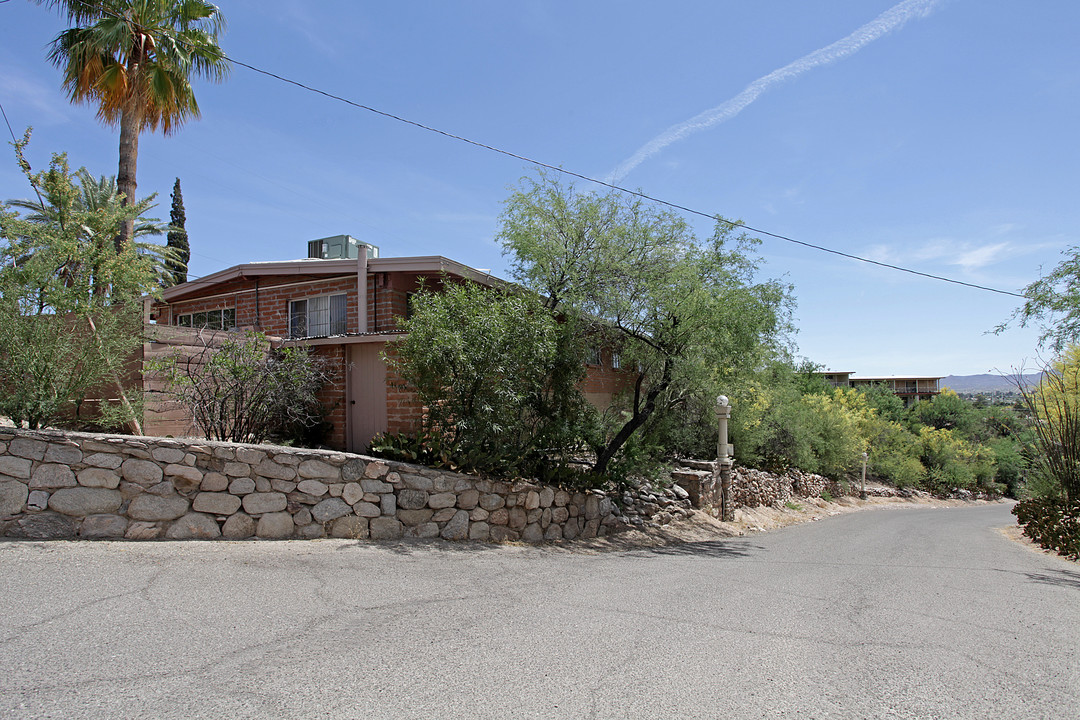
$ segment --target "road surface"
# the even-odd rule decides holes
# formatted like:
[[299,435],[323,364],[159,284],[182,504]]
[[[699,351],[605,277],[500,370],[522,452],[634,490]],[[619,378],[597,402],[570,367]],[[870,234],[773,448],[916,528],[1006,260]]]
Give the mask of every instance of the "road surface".
[[215,543],[2,542],[0,555],[0,718],[1010,718],[1080,718],[1080,566],[1035,552],[1007,539],[996,529],[1012,523],[1007,504],[958,508],[870,510],[744,538],[648,550],[585,553],[556,548],[405,544],[381,546],[346,541]]

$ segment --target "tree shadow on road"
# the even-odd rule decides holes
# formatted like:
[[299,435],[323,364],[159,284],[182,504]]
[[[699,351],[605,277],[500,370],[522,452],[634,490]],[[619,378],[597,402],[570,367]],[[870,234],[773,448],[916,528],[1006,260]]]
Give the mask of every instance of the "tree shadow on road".
[[712,541],[689,542],[646,548],[628,552],[627,554],[657,556],[695,556],[725,559],[745,559],[765,550],[763,546],[744,541],[732,540],[715,540]]
[[1056,569],[1043,572],[1027,572],[1023,573],[1030,581],[1050,585],[1080,590],[1080,571],[1076,571],[1065,569]]

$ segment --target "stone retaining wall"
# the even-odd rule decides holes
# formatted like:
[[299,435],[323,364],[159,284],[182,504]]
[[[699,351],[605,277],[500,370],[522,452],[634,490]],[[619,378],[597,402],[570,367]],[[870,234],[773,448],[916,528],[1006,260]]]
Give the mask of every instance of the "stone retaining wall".
[[263,538],[272,539],[328,537],[384,539],[407,537],[537,542],[603,536],[622,528],[618,509],[610,498],[599,492],[576,492],[522,482],[509,483],[339,452],[202,441],[0,428],[0,536],[30,538],[225,539]]
[[[780,505],[794,498],[822,497],[825,492],[836,498],[846,493],[839,483],[823,476],[792,469],[779,474],[735,466],[732,471],[731,486],[733,507],[745,508]],[[676,468],[671,474],[673,481],[686,490],[694,507],[707,509],[716,516],[719,506],[719,480],[713,463],[704,461],[683,461],[684,467]]]

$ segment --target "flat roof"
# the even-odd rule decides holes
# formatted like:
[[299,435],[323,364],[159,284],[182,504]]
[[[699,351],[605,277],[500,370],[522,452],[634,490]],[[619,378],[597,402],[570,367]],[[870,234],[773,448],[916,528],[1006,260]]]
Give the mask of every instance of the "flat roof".
[[[356,274],[359,263],[357,259],[328,259],[307,258],[287,261],[259,261],[236,265],[166,289],[162,293],[162,299],[166,302],[174,302],[192,295],[197,295],[216,285],[235,279],[290,275],[340,276]],[[485,271],[478,270],[441,256],[420,256],[412,257],[371,258],[367,261],[369,273],[380,272],[411,272],[436,275],[445,273],[465,278],[490,286],[508,284],[505,280],[496,277]]]

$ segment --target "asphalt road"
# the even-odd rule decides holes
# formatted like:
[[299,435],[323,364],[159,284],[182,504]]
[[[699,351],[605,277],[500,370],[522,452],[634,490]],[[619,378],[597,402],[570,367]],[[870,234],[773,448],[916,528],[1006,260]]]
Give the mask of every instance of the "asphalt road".
[[229,543],[0,542],[0,717],[29,718],[921,718],[1080,718],[1080,567],[1012,543],[995,529],[1013,521],[1005,504],[946,509],[892,509],[861,512],[746,538],[661,549],[582,554],[561,549],[456,545],[371,545],[345,541]]

